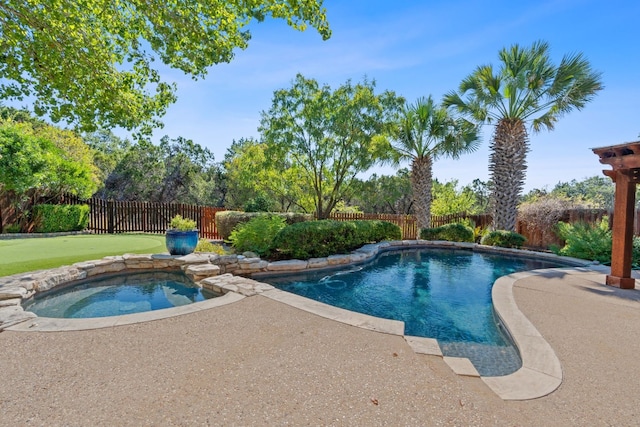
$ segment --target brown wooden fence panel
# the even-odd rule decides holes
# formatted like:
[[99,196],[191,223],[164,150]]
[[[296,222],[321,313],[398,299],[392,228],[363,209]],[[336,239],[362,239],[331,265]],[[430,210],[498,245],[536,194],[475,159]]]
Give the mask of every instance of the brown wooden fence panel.
[[17,213],[15,209],[12,204],[12,200],[11,195],[7,192],[0,192],[0,231],[4,229],[5,226],[13,224],[17,221]]
[[401,229],[403,239],[416,239],[417,231],[415,223],[415,219],[413,215],[385,214],[363,213],[347,213],[341,212],[339,213],[334,213],[330,215],[330,219],[338,221],[363,220],[381,220],[390,222],[398,225]]
[[83,200],[73,196],[65,197],[62,202],[70,204],[87,204],[90,208],[90,217],[88,230],[96,234],[138,232],[164,234],[171,220],[176,214],[195,220],[200,231],[200,237],[214,240],[220,238],[215,223],[215,216],[217,212],[224,210],[225,208],[173,203],[165,203],[126,201],[117,201],[94,198]]
[[[551,245],[564,246],[564,240],[557,236],[554,230],[542,230],[518,220],[517,222],[516,231],[526,237],[527,240],[524,246],[537,249],[548,249]],[[612,225],[613,212],[603,209],[572,209],[564,212],[560,220],[564,222],[572,223],[583,222],[591,224],[596,224],[600,222],[604,216],[610,216],[609,224]],[[637,236],[638,230],[635,231]]]
[[[414,215],[391,214],[374,214],[352,213],[334,213],[329,218],[340,221],[357,220],[381,220],[390,222],[398,225],[401,229],[403,239],[418,239],[418,233],[417,222]],[[491,216],[487,215],[468,215],[461,214],[457,215],[431,216],[432,226],[436,227],[469,218],[476,227],[488,227],[491,222]]]

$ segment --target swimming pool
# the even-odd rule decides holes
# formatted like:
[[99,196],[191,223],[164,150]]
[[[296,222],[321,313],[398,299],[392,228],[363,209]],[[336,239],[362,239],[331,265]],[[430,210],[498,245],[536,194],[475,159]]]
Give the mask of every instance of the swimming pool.
[[518,352],[499,324],[495,315],[491,298],[491,290],[494,282],[500,277],[519,271],[567,266],[551,261],[501,255],[458,249],[407,249],[385,252],[366,265],[335,270],[264,278],[262,280],[283,290],[349,310],[371,315],[405,322],[405,334],[437,339],[445,356],[464,357],[469,358],[480,374],[486,376],[506,375],[519,369],[521,362]]
[[76,284],[39,295],[23,304],[24,309],[42,317],[67,318],[88,318],[113,316],[150,311],[180,306],[216,297],[221,295],[200,288],[181,272],[154,272],[138,272],[114,275],[82,281]]

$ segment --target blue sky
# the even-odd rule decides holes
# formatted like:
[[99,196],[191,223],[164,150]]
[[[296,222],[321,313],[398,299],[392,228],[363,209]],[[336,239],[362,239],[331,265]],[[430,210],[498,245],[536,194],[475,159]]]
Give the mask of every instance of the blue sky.
[[[526,45],[541,39],[550,42],[552,56],[557,63],[565,53],[583,52],[595,70],[601,71],[605,89],[581,111],[574,111],[560,120],[554,131],[530,135],[531,148],[525,189],[553,187],[556,183],[600,174],[603,168],[589,148],[639,140],[640,129],[640,38],[637,33],[640,5],[638,1],[567,0],[553,1],[430,1],[326,0],[324,4],[333,33],[327,42],[314,30],[296,32],[281,21],[269,20],[251,27],[252,39],[247,50],[237,51],[233,62],[212,67],[205,79],[195,81],[177,71],[163,71],[165,79],[178,82],[178,100],[162,119],[166,126],[153,134],[156,141],[164,135],[186,137],[212,150],[219,162],[234,139],[256,136],[261,111],[269,109],[274,90],[289,87],[297,72],[337,88],[348,79],[357,82],[365,76],[376,81],[378,90],[393,90],[411,102],[430,94],[439,101],[446,92],[457,88],[461,80],[479,65],[497,62],[498,50],[514,43]],[[482,149],[457,160],[439,159],[434,166],[434,177],[442,181],[457,179],[463,186],[476,178],[488,180],[488,147],[493,127],[484,126]],[[395,174],[394,169],[378,167],[368,172]]]

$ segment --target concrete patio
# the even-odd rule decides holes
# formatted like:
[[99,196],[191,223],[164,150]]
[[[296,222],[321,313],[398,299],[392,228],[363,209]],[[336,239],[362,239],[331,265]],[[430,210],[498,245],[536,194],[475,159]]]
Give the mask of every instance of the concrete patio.
[[640,290],[623,290],[604,286],[605,273],[579,270],[524,277],[514,282],[513,293],[518,307],[551,345],[562,365],[563,381],[559,388],[548,396],[526,401],[503,401],[479,378],[456,375],[441,357],[416,354],[402,336],[367,330],[320,317],[259,294],[228,304],[170,318],[95,330],[52,332],[27,332],[6,330],[0,333],[0,387],[1,425],[413,425],[559,425],[638,425],[640,410],[636,397],[640,395]]

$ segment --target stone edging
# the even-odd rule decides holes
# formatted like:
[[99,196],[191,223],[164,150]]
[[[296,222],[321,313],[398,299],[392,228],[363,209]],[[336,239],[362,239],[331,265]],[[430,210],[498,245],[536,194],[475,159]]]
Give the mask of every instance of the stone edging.
[[80,235],[93,234],[89,231],[84,230],[82,231],[59,232],[45,233],[4,233],[0,234],[0,240],[11,240],[15,239],[36,238],[44,238],[66,236],[71,236]]
[[492,297],[494,309],[514,341],[520,353],[522,364],[520,369],[509,375],[498,377],[482,377],[483,381],[499,396],[504,400],[526,400],[545,396],[556,390],[562,382],[563,374],[560,362],[552,348],[535,327],[518,308],[513,295],[513,286],[518,280],[539,274],[546,270],[538,270],[538,272],[520,272],[499,278],[494,284],[492,290]]

